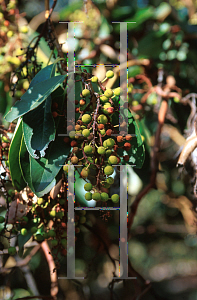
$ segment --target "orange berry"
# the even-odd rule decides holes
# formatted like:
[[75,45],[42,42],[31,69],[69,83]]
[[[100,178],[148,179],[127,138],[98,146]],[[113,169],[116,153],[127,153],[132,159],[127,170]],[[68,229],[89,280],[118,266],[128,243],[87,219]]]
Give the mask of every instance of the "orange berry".
[[119,142],[119,143],[123,141],[124,140],[123,136],[118,136],[117,138],[117,142]]

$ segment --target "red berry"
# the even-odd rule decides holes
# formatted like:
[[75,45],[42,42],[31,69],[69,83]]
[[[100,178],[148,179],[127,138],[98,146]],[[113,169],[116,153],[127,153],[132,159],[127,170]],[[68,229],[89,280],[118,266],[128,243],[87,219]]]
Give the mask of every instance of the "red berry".
[[110,114],[114,112],[114,108],[112,107],[108,107],[107,110],[109,114],[110,112]]
[[129,161],[129,155],[124,155],[126,156],[123,156],[124,161]]
[[79,102],[81,106],[85,105],[86,103],[87,102],[83,99],[82,98]]
[[109,128],[106,132],[106,135],[111,136],[112,132],[111,128],[110,130]]
[[131,148],[131,144],[127,142],[124,144],[125,151],[126,150],[127,151]]
[[104,129],[104,124],[98,124],[98,129],[100,129],[100,130]]
[[75,112],[78,113],[79,112],[79,108],[75,108]]
[[121,161],[121,160],[118,156],[117,159],[118,159],[117,163],[118,165]]
[[72,140],[70,144],[71,146],[72,147],[76,147],[77,145],[77,141],[73,140],[73,142]]
[[72,131],[73,130],[73,126],[71,125],[70,124],[67,128],[68,131]]
[[4,26],[8,27],[10,22],[7,20],[4,21]]
[[114,145],[113,149],[115,150],[113,151],[117,151],[118,149],[118,145]]
[[124,140],[123,136],[118,136],[117,138],[117,142],[119,142],[119,143],[123,141]]
[[66,137],[62,140],[66,143],[69,143],[69,137]]
[[132,140],[132,136],[130,135],[126,135],[125,139],[128,141]]
[[75,100],[75,105],[78,105],[79,103],[79,101],[77,100]]

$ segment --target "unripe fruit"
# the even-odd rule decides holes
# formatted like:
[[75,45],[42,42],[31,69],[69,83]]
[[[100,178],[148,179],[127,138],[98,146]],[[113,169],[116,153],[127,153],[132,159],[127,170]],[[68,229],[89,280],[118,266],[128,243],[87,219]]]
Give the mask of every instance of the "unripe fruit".
[[49,213],[50,215],[50,216],[54,218],[55,216],[56,218],[56,212],[57,211],[53,210]]
[[94,192],[92,196],[93,200],[99,201],[100,199],[101,201],[101,197],[100,193],[96,192],[95,193]]
[[175,103],[179,103],[180,101],[181,100],[177,97],[174,97],[173,99]]
[[117,138],[117,142],[120,142],[118,143],[123,142],[124,138],[123,136],[118,136]]
[[105,153],[108,158],[112,153],[112,150],[109,149],[105,151],[107,152]]
[[108,148],[107,141],[106,139],[103,143],[103,146],[106,148]]
[[100,148],[99,146],[97,150],[98,154],[103,155],[105,154],[105,148],[102,146],[100,146]]
[[44,199],[42,198],[38,198],[37,203],[39,205],[43,204],[44,203]]
[[7,143],[9,143],[9,139],[5,136],[2,137],[2,142]]
[[25,34],[26,33],[28,32],[28,27],[27,26],[24,26],[20,27],[20,32]]
[[102,185],[103,187],[108,189],[109,187],[110,189],[110,184],[106,182],[105,181]]
[[75,131],[70,131],[69,133],[69,137],[72,138],[76,137],[75,136]]
[[14,32],[10,30],[10,31],[7,32],[7,37],[10,38],[14,35]]
[[82,116],[82,122],[86,124],[90,123],[92,119],[92,117],[88,114],[86,114]]
[[113,93],[114,91],[114,95],[118,96],[122,94],[122,90],[119,86],[118,88],[114,89]]
[[2,216],[0,216],[0,223],[1,223],[5,222],[5,218]]
[[16,253],[16,248],[14,247],[9,247],[8,250],[8,254],[13,255],[17,254]]
[[67,239],[63,238],[62,240],[61,238],[61,243],[63,247],[66,247],[67,245]]
[[86,183],[84,186],[85,191],[91,191],[92,189],[92,184],[90,183]]
[[124,144],[125,151],[126,150],[127,151],[131,148],[131,144],[127,142]]
[[105,115],[101,114],[97,119],[97,120],[99,124],[104,124],[105,125],[108,121],[107,117]]
[[61,205],[64,205],[66,201],[65,199],[60,199],[59,202]]
[[115,164],[113,165],[117,164],[118,160],[117,157],[112,155],[112,156],[109,157],[108,162],[110,164]]
[[114,76],[114,72],[111,70],[110,70],[106,72],[106,77],[109,78],[113,78]]
[[73,156],[71,159],[71,163],[73,164],[77,164],[79,160],[77,156]]
[[114,139],[110,138],[106,140],[107,144],[107,146],[110,148],[114,148],[112,147],[116,144],[115,143]]
[[100,129],[100,130],[104,129],[104,124],[98,124],[98,129]]
[[94,83],[98,82],[98,77],[97,76],[93,76],[91,79],[92,82]]
[[111,197],[112,202],[116,203],[119,202],[119,195],[117,194],[113,194]]
[[104,93],[104,95],[108,98],[112,97],[113,95],[113,91],[111,89],[107,89]]
[[100,132],[102,136],[105,135],[106,132],[105,129],[101,129],[103,130],[100,130]]
[[106,175],[112,175],[114,171],[114,168],[111,166],[106,166],[104,169],[105,176]]
[[68,172],[68,166],[66,165],[63,166],[63,171],[66,172]]
[[92,193],[91,192],[87,192],[85,195],[85,199],[88,201],[92,200]]
[[28,232],[26,228],[22,228],[21,231],[21,235],[25,236],[25,234],[26,236]]
[[104,95],[103,94],[100,98],[100,101],[104,103],[108,101],[108,97],[107,97]]
[[114,183],[114,179],[112,177],[108,177],[106,180],[107,183],[110,184],[110,185]]
[[41,242],[45,239],[44,238],[41,234],[38,234],[35,236],[35,240],[39,242]]
[[23,87],[26,91],[29,87],[29,84],[28,80],[25,80],[23,83]]
[[103,192],[102,194],[101,192],[101,201],[107,201],[109,199],[109,195],[107,193]]
[[31,229],[31,233],[34,234],[37,232],[37,228],[36,227],[32,227]]
[[82,92],[82,96],[87,97],[89,94],[90,96],[90,91],[88,89],[84,89]]
[[88,137],[90,134],[90,130],[89,129],[85,129],[82,131],[82,134],[84,137]]
[[86,221],[86,217],[85,216],[81,216],[79,220],[80,225],[81,224],[84,224]]
[[80,174],[82,178],[87,178],[88,174],[89,174],[89,170],[86,170],[85,168],[83,169],[82,170]]
[[87,154],[91,154],[92,152],[92,147],[88,145],[84,147],[84,152]]
[[53,247],[57,246],[58,242],[58,240],[54,239],[55,240],[51,240],[51,246]]
[[49,230],[48,232],[48,236],[51,237],[55,237],[56,235],[55,231],[53,230]]

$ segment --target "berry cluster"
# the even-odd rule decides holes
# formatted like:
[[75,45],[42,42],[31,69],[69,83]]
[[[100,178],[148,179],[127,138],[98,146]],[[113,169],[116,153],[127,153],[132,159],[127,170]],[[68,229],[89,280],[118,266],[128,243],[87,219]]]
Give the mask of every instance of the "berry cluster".
[[[86,74],[86,78],[83,80],[84,88],[81,92],[81,99],[75,101],[76,106],[75,111],[78,118],[74,127],[71,123],[68,126],[70,140],[65,137],[65,142],[69,141],[72,148],[72,152],[70,157],[70,161],[77,169],[81,168],[80,172],[80,176],[89,182],[85,184],[84,189],[88,192],[84,195],[86,200],[93,200],[106,202],[110,198],[114,203],[119,201],[119,195],[116,194],[109,197],[109,189],[114,182],[113,177],[108,177],[114,174],[114,165],[120,164],[122,158],[125,162],[129,160],[129,155],[119,156],[117,150],[121,148],[128,152],[132,146],[131,143],[132,135],[128,135],[124,136],[124,131],[121,132],[122,135],[114,136],[113,135],[118,133],[116,129],[120,124],[114,124],[114,120],[119,121],[119,97],[122,91],[121,91],[120,87],[113,89],[107,89],[101,84],[105,81],[108,80],[114,76],[113,70],[106,71],[106,77],[101,83],[96,76],[91,77]],[[68,166],[63,166],[64,171],[68,170]],[[94,92],[97,87],[98,92]]]

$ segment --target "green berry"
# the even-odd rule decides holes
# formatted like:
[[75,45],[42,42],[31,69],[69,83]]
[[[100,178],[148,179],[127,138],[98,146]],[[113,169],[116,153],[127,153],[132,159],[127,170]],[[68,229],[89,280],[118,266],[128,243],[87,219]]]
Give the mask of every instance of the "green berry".
[[84,186],[85,191],[91,191],[92,189],[92,184],[90,183],[86,183]]
[[105,176],[106,175],[112,175],[114,171],[114,168],[111,166],[106,166],[104,169]]
[[106,140],[107,146],[110,148],[114,148],[112,147],[116,144],[115,143],[114,139],[110,138]]
[[84,152],[87,154],[91,154],[92,152],[92,147],[88,145],[84,147]]
[[119,202],[119,195],[117,194],[113,194],[111,197],[112,202],[116,203]]
[[5,222],[5,218],[2,216],[0,216],[0,223],[1,223]]
[[37,228],[36,227],[32,227],[31,229],[31,233],[34,234],[37,232]]
[[106,77],[109,78],[113,78],[114,76],[114,72],[111,70],[110,70],[106,72]]
[[114,95],[118,96],[122,94],[122,90],[119,86],[118,88],[114,89],[113,93],[114,91]]
[[114,183],[114,179],[112,177],[108,177],[106,180],[107,183],[110,184],[110,185]]
[[104,115],[102,113],[97,119],[98,123],[100,124],[104,124],[104,125],[108,122],[108,118]]
[[108,98],[104,95],[103,94],[100,98],[101,102],[106,103],[104,102],[108,102]]
[[84,89],[82,92],[82,96],[87,97],[89,94],[90,96],[90,91],[88,89]]
[[174,97],[173,99],[175,103],[179,103],[180,101],[181,100],[177,97]]
[[88,114],[86,114],[82,116],[82,122],[86,124],[90,123],[92,119],[92,117]]
[[54,218],[55,216],[56,218],[56,212],[57,211],[53,210],[50,212],[50,216]]
[[5,136],[2,137],[2,142],[9,143],[9,139]]
[[51,240],[51,245],[52,247],[57,246],[58,242],[58,240],[54,239],[55,240]]
[[61,238],[61,243],[63,247],[66,247],[67,245],[67,239],[63,238],[62,240]]
[[63,166],[63,171],[66,172],[68,172],[68,166],[66,165]]
[[85,216],[81,216],[79,220],[80,225],[81,224],[84,224],[86,221],[86,217]]
[[13,255],[17,254],[16,253],[16,248],[14,247],[9,247],[8,250],[8,254]]
[[91,79],[91,80],[93,83],[97,83],[98,81],[98,77],[97,76],[93,76]]
[[100,148],[99,146],[97,150],[98,154],[103,155],[105,154],[105,148],[102,146],[100,146]]
[[25,236],[25,234],[26,236],[28,232],[26,228],[22,228],[21,231],[21,235]]
[[37,203],[39,205],[43,204],[44,203],[44,199],[42,198],[38,198]]
[[105,182],[101,185],[105,188],[110,188],[110,184],[106,182]]
[[55,231],[53,230],[49,230],[48,232],[48,236],[51,237],[55,237],[56,235]]
[[90,134],[90,130],[86,129],[85,128],[82,132],[82,134],[84,137],[88,137]]
[[103,192],[102,194],[101,192],[101,201],[105,201],[104,202],[108,200],[109,199],[109,195],[107,193]]
[[61,205],[64,205],[66,201],[65,199],[60,199],[59,202]]
[[90,192],[88,192],[85,194],[85,198],[87,201],[92,200],[92,193]]
[[89,170],[87,170],[84,168],[83,168],[80,174],[82,178],[87,178],[88,174],[89,174]]
[[27,26],[24,26],[20,27],[20,32],[25,34],[26,33],[28,32],[28,27]]
[[105,129],[101,129],[103,130],[100,130],[100,132],[102,136],[105,135],[106,132]]
[[[112,154],[112,150],[108,149],[109,150],[106,150],[106,156],[108,157]],[[107,148],[107,142],[106,144],[106,148]]]
[[112,97],[113,95],[113,91],[111,89],[107,89],[104,93],[104,95],[108,98]]
[[113,164],[116,165],[118,161],[117,157],[112,155],[112,156],[109,157],[108,162],[109,164]]
[[7,32],[7,37],[10,38],[14,35],[14,32],[10,30],[10,31]]
[[35,237],[35,240],[39,242],[43,241],[44,239],[44,238],[41,234],[37,234]]
[[96,192],[95,193],[94,192],[92,196],[93,200],[99,201],[100,199],[101,201],[101,197],[100,193]]

